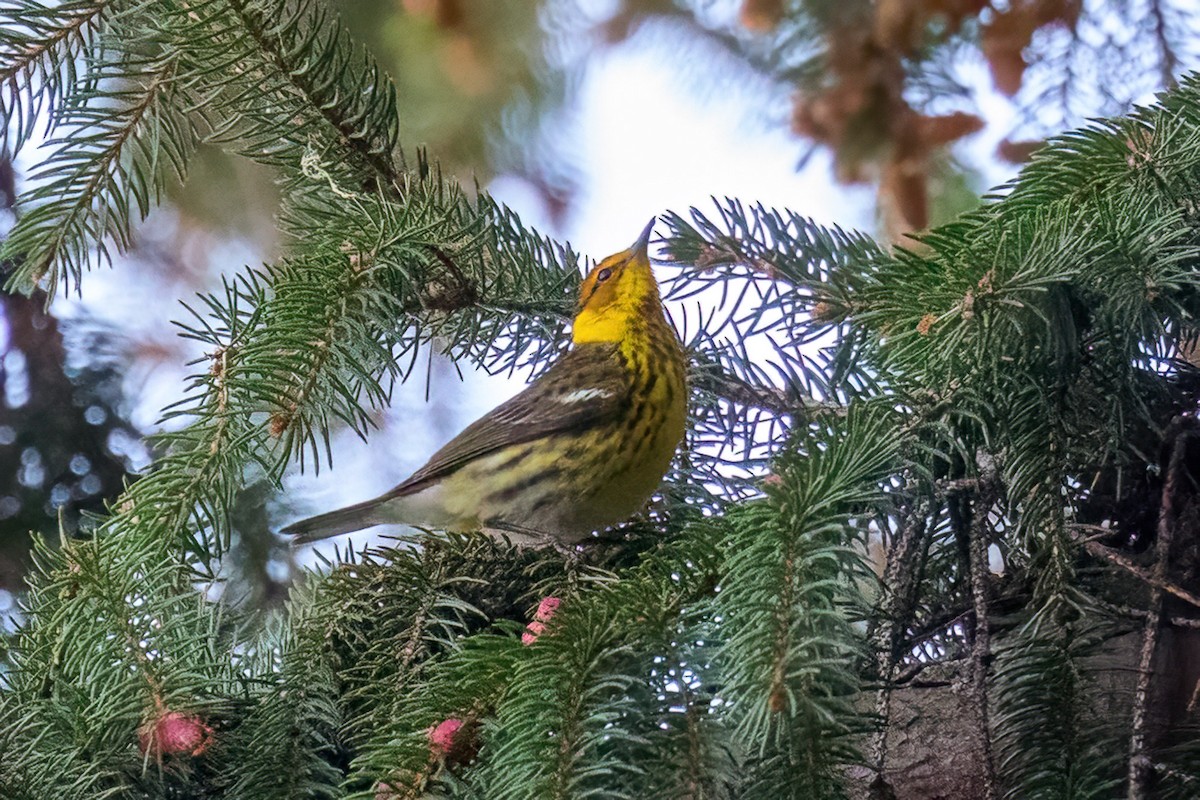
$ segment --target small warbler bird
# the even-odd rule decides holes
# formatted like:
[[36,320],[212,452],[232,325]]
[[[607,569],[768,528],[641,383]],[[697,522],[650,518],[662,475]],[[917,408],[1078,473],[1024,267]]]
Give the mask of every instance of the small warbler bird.
[[574,544],[598,529],[621,522],[637,511],[657,488],[685,431],[687,393],[684,352],[665,315],[647,251],[653,220],[631,248],[602,260],[583,281],[572,331],[572,348],[534,383],[466,428],[405,481],[375,499],[300,521],[282,529],[300,544],[380,524],[399,523],[451,530],[495,529],[523,544]]

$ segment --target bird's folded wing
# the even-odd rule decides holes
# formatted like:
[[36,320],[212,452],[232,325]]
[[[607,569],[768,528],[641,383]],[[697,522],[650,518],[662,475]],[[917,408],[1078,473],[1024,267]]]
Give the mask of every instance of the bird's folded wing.
[[607,344],[584,344],[576,347],[558,360],[545,374],[519,394],[477,420],[433,455],[427,464],[386,494],[384,498],[404,496],[418,491],[476,459],[508,446],[538,439],[551,434],[584,430],[620,415],[630,404],[630,383],[616,346]]

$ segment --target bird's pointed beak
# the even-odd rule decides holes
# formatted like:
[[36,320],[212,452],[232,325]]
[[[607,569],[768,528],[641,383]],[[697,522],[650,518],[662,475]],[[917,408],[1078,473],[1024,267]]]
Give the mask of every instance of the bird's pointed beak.
[[657,217],[653,217],[630,249],[630,251],[635,258],[649,260],[648,251],[648,246],[655,225],[658,220]]

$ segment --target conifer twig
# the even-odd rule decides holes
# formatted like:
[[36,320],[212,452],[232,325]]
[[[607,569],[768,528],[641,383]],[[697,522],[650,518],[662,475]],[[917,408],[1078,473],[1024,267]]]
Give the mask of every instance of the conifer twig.
[[710,371],[705,371],[701,374],[692,376],[692,385],[704,389],[721,398],[740,405],[759,409],[780,415],[797,415],[806,418],[826,411],[844,416],[847,407],[837,402],[818,401],[810,397],[792,397],[784,390],[776,386],[753,384],[733,374],[725,372],[715,375]]
[[278,28],[262,17],[254,4],[245,0],[230,0],[229,6],[241,22],[244,29],[279,72],[323,119],[337,132],[340,143],[359,156],[394,194],[400,195],[403,184],[403,174],[389,154],[375,148],[378,143],[366,138],[359,124],[362,120],[346,116],[348,105],[337,96],[337,87],[321,84],[289,59],[294,53],[279,36]]
[[989,695],[987,685],[988,664],[990,660],[990,623],[988,609],[990,601],[990,582],[988,566],[988,550],[991,527],[989,513],[999,496],[995,460],[990,454],[981,451],[975,456],[980,470],[979,484],[975,494],[973,516],[968,531],[970,584],[973,604],[973,630],[971,649],[971,687],[977,720],[976,731],[983,770],[983,799],[993,800],[997,799],[997,785],[990,733]]
[[1086,541],[1083,546],[1090,554],[1100,557],[1121,568],[1133,575],[1155,589],[1168,593],[1200,609],[1200,596],[1174,583],[1159,575],[1157,570],[1150,570],[1140,566],[1127,557],[1104,546],[1100,543],[1095,541]]
[[1173,442],[1162,491],[1156,535],[1152,588],[1143,631],[1131,724],[1130,751],[1128,767],[1128,800],[1144,800],[1148,796],[1149,780],[1154,772],[1147,750],[1148,707],[1164,601],[1167,564],[1171,549],[1176,513],[1175,503],[1184,459],[1184,437],[1180,436]]
[[[27,247],[17,253],[18,266],[8,283],[12,288],[33,291],[50,272],[46,293],[48,298],[55,296],[59,275],[52,271],[56,261],[65,260],[78,285],[85,260],[77,254],[94,232],[97,240],[113,237],[122,251],[128,248],[128,217],[131,204],[119,198],[121,184],[129,187],[126,191],[136,196],[137,170],[124,163],[148,119],[169,109],[167,94],[171,91],[178,64],[176,58],[165,58],[141,76],[145,80],[127,95],[133,99],[113,117],[121,123],[110,127],[108,138],[94,152],[94,159],[85,168],[69,173],[61,164],[65,150],[60,148],[49,162],[60,162],[59,170],[70,177],[55,177],[53,197],[25,217],[25,222],[42,228],[47,233],[35,246],[26,240],[28,235],[13,237]],[[52,212],[52,225],[44,216]]]
[[894,671],[899,658],[898,649],[902,632],[907,628],[915,602],[916,579],[918,564],[914,554],[918,552],[927,530],[928,501],[923,501],[904,511],[899,535],[888,553],[882,600],[880,604],[883,622],[871,637],[875,652],[880,685],[876,697],[876,714],[881,723],[875,734],[871,752],[872,767],[876,770],[875,784],[879,784],[881,792],[886,783],[887,739]]
[[[1116,615],[1128,617],[1134,619],[1144,620],[1147,616],[1147,612],[1143,609],[1139,609],[1107,602],[1096,597],[1097,605]],[[1169,625],[1173,627],[1200,629],[1200,619],[1177,616],[1163,617]]]
[[28,41],[23,48],[2,53],[2,62],[0,62],[0,83],[6,84],[19,78],[20,74],[31,72],[39,60],[50,58],[57,46],[64,42],[83,35],[86,29],[94,26],[103,13],[115,4],[115,0],[100,0],[92,6],[66,10],[62,15],[63,25],[54,29],[41,41]]

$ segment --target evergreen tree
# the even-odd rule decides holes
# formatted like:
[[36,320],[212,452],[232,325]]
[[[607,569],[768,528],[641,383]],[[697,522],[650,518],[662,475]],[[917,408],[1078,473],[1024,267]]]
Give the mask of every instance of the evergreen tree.
[[[459,533],[434,533],[356,554],[297,582],[284,609],[259,618],[219,600],[234,500],[249,483],[278,480],[289,463],[325,464],[330,428],[343,424],[364,435],[422,343],[490,370],[545,366],[559,352],[580,264],[575,252],[533,232],[484,193],[464,191],[421,153],[401,153],[393,83],[316,0],[9,0],[1,6],[3,103],[15,149],[48,119],[52,150],[1,251],[13,292],[69,290],[130,242],[132,228],[185,173],[199,143],[215,143],[275,169],[281,185],[284,258],[228,276],[221,291],[201,296],[181,330],[208,352],[156,445],[160,458],[80,537],[42,543],[0,698],[0,795],[6,798],[589,797],[1195,798],[1200,781],[1197,720],[1200,559],[1195,343],[1200,300],[1200,81],[1191,77],[1152,106],[1054,138],[1000,197],[893,250],[863,235],[819,227],[791,212],[731,202],[669,218],[661,254],[678,267],[669,289],[676,298],[715,288],[723,302],[690,330],[692,416],[688,444],[650,513],[569,557]],[[773,348],[770,360],[748,355],[753,342]]]

